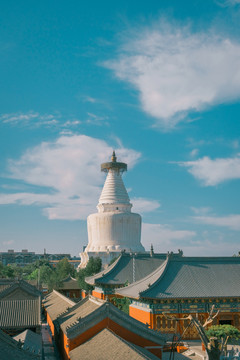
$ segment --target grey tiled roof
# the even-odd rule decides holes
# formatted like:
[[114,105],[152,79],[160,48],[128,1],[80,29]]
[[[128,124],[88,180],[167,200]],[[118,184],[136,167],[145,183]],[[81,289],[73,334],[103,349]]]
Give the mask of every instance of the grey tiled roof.
[[92,285],[112,285],[121,286],[127,282],[130,284],[133,282],[135,273],[135,282],[143,278],[158,268],[166,259],[167,255],[165,254],[155,254],[151,257],[149,253],[143,254],[136,254],[133,259],[133,255],[128,253],[123,253],[117,261],[110,267],[104,271],[91,277],[86,278],[86,282]]
[[31,360],[36,359],[40,360],[40,358],[38,355],[34,355],[20,348],[17,342],[9,336],[2,331],[0,329],[0,360]]
[[83,359],[88,360],[103,360],[122,359],[141,360],[143,359],[156,360],[159,358],[152,354],[148,351],[142,348],[124,340],[108,329],[104,329],[96,335],[86,342],[73,350],[69,354],[71,360],[79,360]]
[[77,304],[68,298],[58,292],[59,291],[54,290],[49,294],[47,295],[43,301],[43,304],[51,319],[53,321],[60,315],[65,312],[68,308],[70,308],[75,305]]
[[15,336],[14,335],[14,340],[19,341],[21,341],[23,344],[22,348],[25,350],[27,350],[32,353],[39,354],[43,353],[42,352],[42,336],[28,329],[21,333]]
[[147,276],[140,280],[131,284],[131,285],[116,290],[115,293],[120,295],[134,298],[138,298],[140,292],[144,291],[157,281],[161,275],[162,275],[166,268],[168,262],[166,259],[156,270],[149,274]]
[[129,331],[133,332],[137,335],[157,344],[162,345],[166,342],[167,337],[164,335],[148,328],[146,325],[133,318],[117,308],[109,302],[102,301],[103,304],[75,323],[65,329],[66,334],[68,339],[74,339],[89,330],[93,328],[105,319],[109,319],[113,322],[117,324],[121,327]]
[[104,304],[105,302],[101,300],[95,298],[91,296],[89,296],[84,299],[68,310],[57,319],[58,324],[60,325],[62,330],[66,333],[67,328],[70,327],[79,321],[79,319],[82,319]]
[[25,300],[9,300],[11,299],[4,300],[0,300],[0,328],[16,328],[35,327],[41,323],[41,304],[40,297],[36,299]]
[[137,298],[167,299],[170,298],[200,298],[229,297],[240,297],[240,257],[176,257],[170,256],[164,272],[159,272],[159,276],[157,280],[155,278],[149,279],[150,287],[143,278],[142,282],[136,283],[131,286],[115,291],[120,294],[124,292],[125,296]]
[[27,298],[25,299],[32,298],[36,298],[41,296],[41,292],[34,286],[30,284],[23,280],[14,280],[16,281],[12,281],[11,285],[8,286],[3,289],[0,293],[0,299],[8,298],[13,299],[13,297],[16,299],[20,299]]
[[80,291],[80,287],[78,283],[77,279],[72,278],[69,274],[69,276],[63,280],[62,281],[61,285],[57,288],[60,290],[60,289],[63,290],[79,289]]
[[0,277],[0,292],[12,285],[14,282],[14,280],[10,279],[1,279]]

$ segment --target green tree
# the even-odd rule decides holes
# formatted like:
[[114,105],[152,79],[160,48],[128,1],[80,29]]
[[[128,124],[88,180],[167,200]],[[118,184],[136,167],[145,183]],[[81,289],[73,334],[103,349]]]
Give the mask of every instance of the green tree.
[[40,267],[40,283],[43,284],[48,284],[48,283],[53,276],[54,272],[54,269],[49,266],[45,265],[44,265]]
[[90,276],[95,274],[101,271],[102,263],[102,261],[100,257],[95,257],[97,258],[91,257],[90,258],[87,264],[85,269],[86,275],[86,276]]
[[129,306],[131,303],[130,299],[126,297],[122,298],[113,297],[111,300],[112,303],[118,308],[124,312],[128,314],[129,314]]
[[95,274],[101,271],[102,263],[101,259],[99,257],[95,258],[91,257],[90,258],[85,268],[84,269],[80,269],[78,273],[77,272],[77,277],[79,285],[83,290],[89,291],[93,289],[94,288],[85,282],[85,277],[87,277]]
[[239,339],[240,337],[240,332],[238,329],[231,325],[213,325],[215,326],[211,326],[206,332],[208,337],[216,337],[219,339],[223,339],[227,337],[230,338],[227,340]]
[[73,266],[69,262],[67,258],[65,258],[61,260],[57,263],[56,269],[57,277],[60,279],[58,280],[62,280],[68,276],[69,274],[74,277],[75,275],[75,270]]

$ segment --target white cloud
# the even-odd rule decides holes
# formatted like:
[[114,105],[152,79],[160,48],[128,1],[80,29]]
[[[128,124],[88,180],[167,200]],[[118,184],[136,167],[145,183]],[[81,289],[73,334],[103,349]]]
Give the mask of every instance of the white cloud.
[[88,112],[87,115],[88,115],[88,119],[85,121],[89,124],[98,125],[107,125],[109,124],[107,120],[108,120],[108,116],[100,116],[93,113]]
[[124,44],[120,49],[118,59],[107,61],[104,65],[112,70],[119,79],[126,81],[133,85],[139,93],[140,100],[143,110],[157,119],[156,124],[166,129],[171,128],[184,119],[189,112],[196,111],[201,111],[207,107],[216,104],[235,100],[240,98],[240,44],[229,38],[223,38],[209,30],[201,33],[191,32],[189,27],[174,27],[164,21],[160,21],[157,27],[148,29],[137,29],[134,34],[129,34]]
[[197,156],[199,152],[199,150],[198,149],[194,149],[190,152],[190,156],[193,157]]
[[[157,252],[177,251],[179,247],[181,248],[182,246],[180,241],[188,240],[196,236],[196,234],[194,231],[184,230],[175,230],[171,228],[171,227],[167,225],[155,224],[143,223],[142,228],[142,242],[146,249],[149,249],[152,243],[155,251]],[[179,244],[176,246],[176,240],[179,240]]]
[[211,159],[206,156],[200,159],[194,161],[180,162],[178,163],[179,165],[187,168],[189,173],[190,173],[198,180],[202,181],[203,185],[208,186],[214,186],[219,184],[225,181],[235,179],[240,179],[240,153],[236,156],[231,158],[223,158]]
[[39,113],[30,111],[31,112],[25,113],[18,112],[18,113],[3,114],[0,116],[0,120],[4,123],[13,123],[30,121],[30,120],[38,118],[40,116]]
[[[95,212],[97,203],[101,190],[104,179],[104,175],[100,174],[100,164],[110,158],[113,149],[104,141],[86,136],[82,135],[75,135],[71,136],[60,136],[55,142],[44,142],[37,146],[26,151],[19,160],[9,160],[9,173],[8,177],[14,179],[23,181],[25,183],[36,186],[41,188],[41,193],[31,192],[23,191],[25,192],[4,193],[0,194],[0,204],[37,205],[43,207],[43,212],[50,219],[85,219],[91,212]],[[115,150],[118,157],[118,159],[128,164],[129,168],[133,167],[140,158],[141,154],[131,149],[122,147]],[[145,204],[148,210],[154,209],[156,205],[154,200],[151,207],[151,200],[146,200]],[[143,206],[144,199],[140,200]]]
[[191,210],[197,215],[205,215],[211,211],[211,208],[209,207],[201,207],[197,208],[195,207],[191,207]]
[[63,127],[76,126],[82,123],[80,122],[82,121],[75,119],[73,120],[68,120],[62,125]]
[[238,214],[231,214],[233,215],[223,216],[197,216],[193,218],[199,222],[210,225],[222,227],[226,227],[232,230],[240,231],[240,215]]
[[155,210],[159,208],[161,206],[159,202],[160,201],[150,199],[140,198],[133,198],[131,202],[133,205],[133,212],[136,212],[141,214],[146,212],[150,212]]
[[195,231],[185,230],[174,230],[169,225],[153,224],[149,224],[143,223],[142,232],[142,242],[146,250],[149,250],[152,243],[155,252],[178,252],[178,249],[182,249],[185,256],[206,256],[206,254],[209,256],[231,256],[238,253],[239,249],[239,241],[228,237],[226,244],[226,234],[219,231],[213,230],[214,231],[205,230],[200,233],[196,233]]
[[240,4],[240,0],[221,0],[217,1],[217,4],[221,6],[222,7],[234,6]]
[[86,102],[95,103],[99,101],[97,99],[90,96],[84,96],[84,101]]
[[60,114],[41,114],[37,112],[31,111],[25,113],[21,112],[5,114],[0,115],[0,122],[7,124],[15,125],[18,124],[27,125],[29,124],[37,126],[44,125],[48,126],[51,125],[57,125],[58,123],[58,119],[60,116]]

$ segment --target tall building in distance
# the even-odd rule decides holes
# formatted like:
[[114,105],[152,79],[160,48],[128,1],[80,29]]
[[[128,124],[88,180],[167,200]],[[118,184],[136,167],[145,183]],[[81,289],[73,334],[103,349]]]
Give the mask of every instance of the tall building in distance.
[[80,267],[85,267],[88,261],[91,256],[95,257],[99,256],[102,260],[103,265],[108,264],[111,260],[119,255],[122,251],[138,253],[146,251],[141,243],[141,215],[131,212],[132,205],[122,179],[122,173],[127,170],[127,164],[118,162],[114,150],[110,162],[101,164],[101,171],[107,172],[105,183],[97,205],[98,213],[90,214],[87,219],[88,233],[88,244],[84,252],[80,253],[81,259],[81,263]]

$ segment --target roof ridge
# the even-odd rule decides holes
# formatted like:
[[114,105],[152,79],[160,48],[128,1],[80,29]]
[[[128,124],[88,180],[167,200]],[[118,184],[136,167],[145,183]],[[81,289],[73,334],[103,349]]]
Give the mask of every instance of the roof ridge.
[[91,276],[85,278],[85,280],[87,283],[92,285],[92,283],[88,283],[88,280],[92,279],[94,280],[94,284],[95,284],[95,280],[99,279],[104,276],[110,273],[111,273],[111,272],[119,262],[122,257],[122,254],[120,254],[120,256],[109,266],[108,267],[108,268],[103,270],[98,273]]
[[240,256],[185,256],[181,257],[178,257],[174,259],[180,261],[185,261],[198,260],[205,261],[209,260],[214,261],[224,260],[233,261],[239,261],[240,263]]
[[[143,278],[131,284],[126,287],[116,289],[115,292],[116,293],[123,291],[125,292],[126,291],[133,288],[139,284],[143,283],[148,279],[157,275],[163,270],[163,272],[164,272],[169,260],[169,257],[167,257],[167,259],[156,269]],[[159,278],[158,276],[156,281],[155,279],[151,285],[152,286]],[[146,290],[144,290],[143,291],[138,293],[142,293],[142,292]]]
[[135,351],[139,354],[145,357],[145,359],[147,359],[151,360],[151,358],[145,354],[140,350],[139,351],[139,347],[138,349],[135,344],[134,344],[129,341],[128,341],[121,337],[109,328],[108,327],[103,329],[98,333],[95,335],[97,335],[102,331],[107,330],[113,334],[115,336],[122,342],[126,344]]
[[98,317],[104,316],[104,318],[112,316],[115,322],[117,318],[120,323],[122,322],[125,326],[125,327],[129,328],[129,324],[134,325],[134,329],[138,330],[141,334],[145,332],[145,335],[139,335],[141,336],[154,337],[156,342],[157,341],[165,342],[166,336],[146,327],[146,325],[121,311],[112,304],[107,302],[101,306],[93,311],[85,317],[79,322],[74,324],[71,328],[66,329],[68,337],[72,338],[71,337],[71,332],[73,335],[80,328],[86,330],[87,328],[86,324],[96,320],[96,322]]
[[76,303],[72,301],[68,298],[59,292],[57,290],[53,289],[52,293],[53,292],[57,295],[64,300],[69,303],[69,304],[74,306]]
[[1,291],[0,294],[0,298],[2,298],[6,296],[13,291],[18,288],[21,288],[27,292],[33,294],[37,296],[41,296],[41,295],[40,291],[33,286],[27,283],[26,281],[22,280],[17,280],[17,281],[13,283],[9,286]]
[[88,295],[89,299],[90,300],[96,304],[98,305],[99,304],[103,304],[107,302],[106,300],[100,299],[97,298],[91,295]]
[[165,262],[165,267],[164,265],[163,271],[160,275],[149,287],[149,288],[139,293],[139,295],[143,295],[146,292],[151,288],[152,288],[157,285],[158,281],[159,283],[165,275],[168,268],[170,262],[172,258],[172,254],[169,254],[169,256],[167,256],[167,258]]

